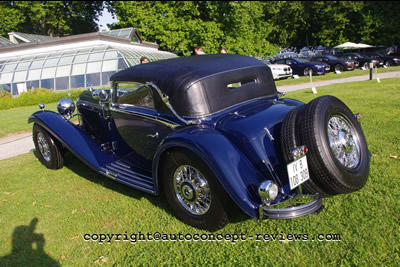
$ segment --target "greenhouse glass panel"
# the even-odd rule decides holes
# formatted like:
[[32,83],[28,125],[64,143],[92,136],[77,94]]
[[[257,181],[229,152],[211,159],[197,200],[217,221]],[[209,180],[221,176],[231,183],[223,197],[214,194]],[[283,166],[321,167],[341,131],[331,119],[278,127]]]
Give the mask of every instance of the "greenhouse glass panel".
[[88,63],[86,71],[86,73],[96,73],[101,72],[101,62],[90,62],[92,63]]
[[11,83],[13,76],[14,73],[2,73],[0,76],[0,84],[6,84]]
[[41,80],[41,84],[40,87],[43,88],[49,89],[54,88],[54,79],[43,79],[45,80]]
[[60,58],[50,58],[52,59],[47,59],[45,62],[44,67],[51,67],[56,66],[59,59]]
[[84,87],[84,75],[78,75],[76,76],[71,76],[71,88],[70,86],[71,90],[73,88],[77,88]]
[[34,89],[39,88],[39,80],[35,80],[33,81],[27,81],[26,83],[27,89],[31,89],[30,90]]
[[111,60],[103,61],[102,72],[114,71],[116,70],[116,66],[117,60],[115,59],[113,60]]
[[102,52],[100,53],[98,53],[90,54],[88,61],[97,61],[102,60],[104,53]]
[[79,55],[75,56],[74,63],[78,63],[87,62],[88,56],[88,54],[83,54],[85,55]]
[[110,78],[114,73],[115,75],[116,71],[112,71],[108,72],[103,72],[102,75],[102,84],[100,85],[109,85]]
[[73,60],[73,56],[67,56],[69,57],[64,57],[60,58],[60,62],[59,60],[58,65],[60,65],[71,64]]
[[60,78],[56,78],[56,90],[62,90],[69,89],[69,77],[64,77]]
[[3,72],[12,71],[14,71],[17,64],[6,64],[3,70]]
[[45,68],[43,69],[41,79],[43,79],[54,78],[56,69],[57,68],[54,67],[50,68]]
[[66,65],[68,66],[61,66],[57,67],[56,77],[61,77],[68,76],[70,75],[71,65]]
[[28,74],[28,80],[38,80],[40,79],[41,71],[43,70],[39,69],[34,69],[36,70],[30,70]]
[[42,68],[44,61],[45,60],[41,60],[37,61],[33,61],[31,65],[30,69],[41,68]]
[[27,61],[29,62],[23,62],[19,63],[16,69],[17,70],[27,70],[31,62]]
[[117,58],[118,55],[116,51],[107,51],[104,56],[104,60]]
[[13,82],[24,82],[26,79],[27,71],[18,71],[20,72],[15,72]]
[[86,77],[86,87],[96,86],[100,86],[100,73],[94,73],[92,74],[87,74]]
[[0,91],[2,91],[10,93],[11,89],[11,84],[0,84]]
[[125,62],[124,59],[120,58],[118,60],[118,70],[120,70],[128,68],[128,66]]
[[86,68],[86,63],[82,64],[76,64],[72,66],[72,71],[71,75],[74,75],[85,74]]

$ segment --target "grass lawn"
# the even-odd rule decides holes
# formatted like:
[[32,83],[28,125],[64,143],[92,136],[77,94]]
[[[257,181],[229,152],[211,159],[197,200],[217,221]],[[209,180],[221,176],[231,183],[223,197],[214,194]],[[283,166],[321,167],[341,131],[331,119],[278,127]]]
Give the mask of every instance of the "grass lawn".
[[[213,235],[221,234],[225,238],[234,235],[247,241],[141,241],[133,242],[135,238],[156,237],[155,233],[174,234],[176,238],[204,237],[210,233],[185,225],[175,218],[163,195],[156,197],[137,191],[96,174],[67,152],[64,168],[56,171],[47,169],[30,153],[0,161],[0,266],[83,265],[147,265],[192,264],[202,266],[207,264],[259,266],[266,265],[331,265],[396,266],[400,261],[400,139],[399,135],[400,115],[400,79],[382,79],[380,83],[366,81],[321,87],[317,96],[306,90],[287,93],[286,97],[295,98],[307,102],[320,95],[332,94],[338,97],[349,106],[352,111],[363,115],[361,122],[372,156],[370,176],[366,186],[361,191],[347,195],[341,195],[324,200],[325,209],[321,213],[291,220],[270,220],[260,221],[249,218],[238,210],[227,226]],[[85,234],[90,234],[96,240],[95,234],[121,234],[120,241],[104,242],[100,244],[97,235],[97,241],[85,241]],[[289,241],[297,234],[303,241]]]
[[[7,134],[12,133],[30,130],[32,129],[32,124],[28,124],[28,119],[31,114],[35,112],[40,110],[37,104],[34,106],[30,106],[14,108],[0,111],[0,137],[1,137]],[[57,103],[51,103],[46,105],[44,109],[49,110],[57,111]]]

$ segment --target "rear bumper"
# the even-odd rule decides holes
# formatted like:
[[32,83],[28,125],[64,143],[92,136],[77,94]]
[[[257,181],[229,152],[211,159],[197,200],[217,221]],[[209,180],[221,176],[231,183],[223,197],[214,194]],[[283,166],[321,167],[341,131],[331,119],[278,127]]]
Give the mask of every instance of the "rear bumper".
[[312,213],[319,212],[323,208],[322,201],[322,197],[318,195],[307,195],[299,194],[294,197],[290,199],[280,203],[273,205],[268,206],[262,205],[259,206],[259,219],[291,219],[301,217]]

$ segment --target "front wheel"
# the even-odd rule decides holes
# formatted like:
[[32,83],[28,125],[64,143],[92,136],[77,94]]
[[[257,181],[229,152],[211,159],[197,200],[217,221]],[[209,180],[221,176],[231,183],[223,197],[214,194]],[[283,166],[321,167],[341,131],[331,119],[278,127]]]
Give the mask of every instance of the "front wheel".
[[215,231],[220,229],[226,225],[228,221],[228,216],[229,198],[215,177],[206,165],[202,161],[192,154],[181,151],[177,151],[169,153],[163,165],[162,175],[165,197],[179,219],[192,226],[210,231]]
[[33,140],[35,147],[36,155],[41,163],[50,169],[59,169],[63,167],[63,163],[62,148],[60,144],[49,135],[47,131],[35,123],[33,126]]
[[342,72],[343,70],[343,66],[340,64],[336,64],[335,67],[335,71],[339,71]]

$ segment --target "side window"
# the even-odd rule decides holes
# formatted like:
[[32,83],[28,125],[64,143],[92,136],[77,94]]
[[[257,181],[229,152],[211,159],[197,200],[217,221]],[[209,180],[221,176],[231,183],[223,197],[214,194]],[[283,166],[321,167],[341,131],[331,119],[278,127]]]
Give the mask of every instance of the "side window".
[[152,89],[146,85],[140,83],[136,83],[132,82],[133,83],[117,83],[117,91],[116,95],[114,99],[114,103],[119,104],[127,105],[131,105],[148,108],[155,109],[153,94]]

